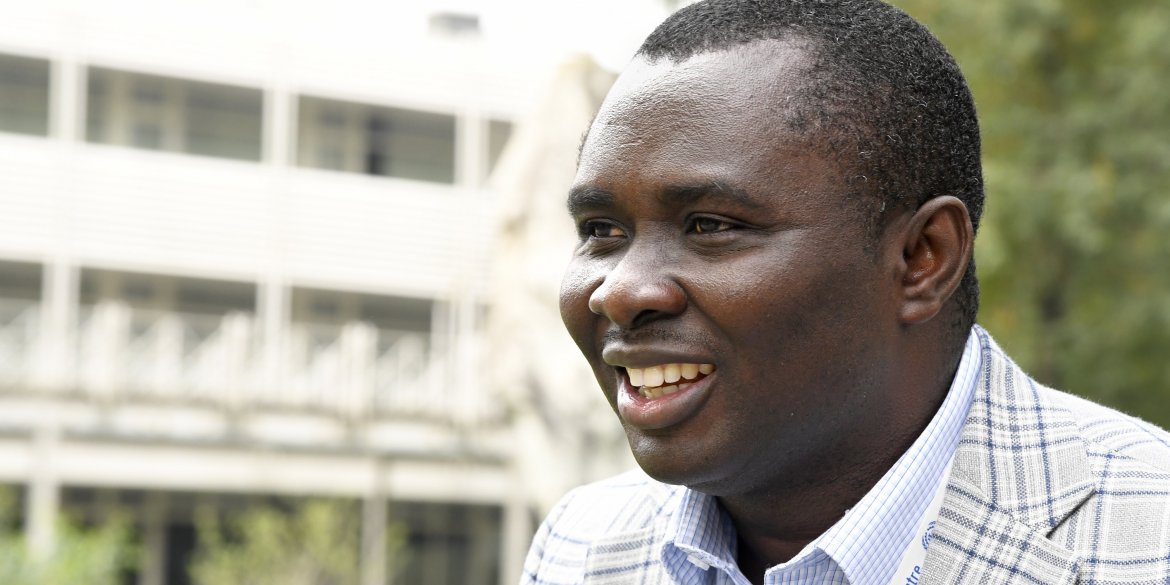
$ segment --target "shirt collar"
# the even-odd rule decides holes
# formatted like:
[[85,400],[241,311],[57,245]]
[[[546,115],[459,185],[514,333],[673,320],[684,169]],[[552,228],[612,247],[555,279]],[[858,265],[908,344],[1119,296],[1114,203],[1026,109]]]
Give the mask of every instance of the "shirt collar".
[[675,493],[677,503],[666,529],[666,537],[662,555],[663,564],[678,583],[694,583],[701,582],[694,574],[704,572],[710,567],[732,574],[737,570],[735,560],[736,535],[732,524],[720,508],[715,498],[690,489],[682,488]]
[[[973,396],[981,359],[979,336],[986,334],[976,324],[968,337],[958,368],[944,401],[921,435],[865,496],[836,523],[788,562],[768,569],[766,582],[777,581],[772,575],[802,565],[825,555],[839,566],[853,585],[886,584],[897,569],[903,552],[916,536],[917,524],[944,478],[943,474],[958,444]],[[662,561],[677,582],[695,582],[683,576],[712,567],[737,576],[734,528],[713,497],[688,489],[681,489],[674,494],[677,502],[667,528]]]
[[922,433],[894,465],[862,499],[814,543],[840,565],[852,584],[888,583],[897,569],[902,554],[916,537],[918,523],[939,487],[947,479],[942,476],[956,451],[974,394],[981,358],[977,325],[968,336],[959,366],[943,403]]

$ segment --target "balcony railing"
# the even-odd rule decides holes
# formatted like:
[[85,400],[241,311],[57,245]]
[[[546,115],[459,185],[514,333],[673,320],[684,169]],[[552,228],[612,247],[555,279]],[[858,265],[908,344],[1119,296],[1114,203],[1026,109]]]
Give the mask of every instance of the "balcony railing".
[[14,387],[26,383],[30,371],[39,334],[40,318],[39,304],[29,301],[2,299],[0,303],[0,387]]
[[40,306],[34,302],[0,299],[0,387],[9,392],[71,394],[96,403],[150,402],[199,404],[239,413],[286,410],[324,414],[354,421],[398,416],[421,417],[457,422],[471,422],[490,418],[485,401],[465,399],[478,394],[459,390],[457,370],[471,366],[471,356],[439,350],[426,333],[379,329],[363,321],[334,326],[290,323],[279,340],[265,337],[254,316],[237,312],[217,316],[137,309],[115,301],[80,308],[65,356],[49,361],[70,370],[51,377],[37,376],[38,363],[43,367],[46,348],[41,341]]

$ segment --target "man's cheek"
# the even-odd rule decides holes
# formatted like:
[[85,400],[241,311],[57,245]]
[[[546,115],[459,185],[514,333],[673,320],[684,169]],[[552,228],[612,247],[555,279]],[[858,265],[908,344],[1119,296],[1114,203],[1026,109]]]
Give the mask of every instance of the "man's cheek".
[[587,346],[591,324],[597,316],[590,311],[588,305],[589,295],[603,277],[603,272],[593,263],[574,260],[567,269],[562,281],[559,293],[559,308],[564,325],[582,351],[588,353]]

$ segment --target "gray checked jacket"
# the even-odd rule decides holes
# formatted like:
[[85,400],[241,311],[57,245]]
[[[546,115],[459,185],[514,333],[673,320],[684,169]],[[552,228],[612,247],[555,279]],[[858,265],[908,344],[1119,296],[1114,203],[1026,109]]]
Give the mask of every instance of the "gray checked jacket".
[[[1170,584],[1170,434],[1154,426],[1093,403],[1037,384],[1015,365],[983,330],[977,328],[983,358],[974,400],[963,429],[943,504],[923,566],[921,584],[1055,585]],[[629,476],[576,489],[550,515],[537,534],[524,567],[522,583],[546,585],[671,583],[659,557],[671,508],[664,505],[675,487],[662,485],[641,475],[632,481]]]

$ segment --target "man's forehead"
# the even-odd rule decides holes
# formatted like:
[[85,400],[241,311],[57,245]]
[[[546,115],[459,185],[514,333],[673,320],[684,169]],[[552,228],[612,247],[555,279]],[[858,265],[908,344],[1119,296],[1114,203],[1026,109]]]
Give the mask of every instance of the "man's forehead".
[[700,53],[678,62],[663,57],[652,61],[639,56],[623,71],[605,99],[595,122],[605,124],[623,123],[628,117],[645,115],[650,112],[685,115],[697,101],[708,107],[724,106],[728,115],[770,102],[779,106],[795,92],[809,61],[808,56],[809,43],[798,39],[753,41],[728,48]]
[[[800,40],[758,41],[725,50],[703,53],[679,62],[637,59],[616,83],[592,125],[582,150],[572,190],[596,189],[621,196],[625,203],[659,201],[659,195],[673,188],[722,184],[789,211],[814,209],[817,200],[837,200],[849,191],[851,169],[833,150],[833,140],[819,127],[799,124],[818,92],[810,85],[816,56],[808,42]],[[842,218],[821,217],[815,221],[837,221]],[[815,214],[808,210],[810,222]]]
[[775,167],[793,163],[793,157],[777,160],[781,151],[804,150],[803,139],[785,131],[786,109],[798,103],[796,99],[808,63],[806,43],[791,41],[758,41],[723,50],[699,54],[682,61],[636,59],[613,86],[582,144],[575,184],[592,183],[612,177],[614,170],[630,171],[652,162],[657,169],[698,177],[740,176],[768,157],[766,166]]

